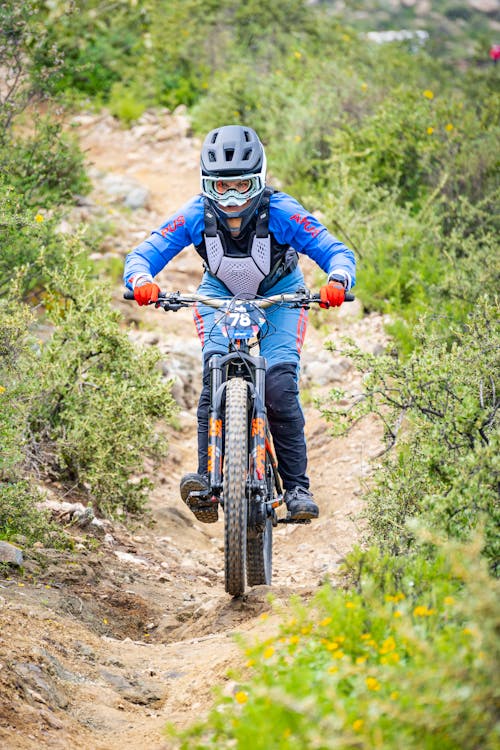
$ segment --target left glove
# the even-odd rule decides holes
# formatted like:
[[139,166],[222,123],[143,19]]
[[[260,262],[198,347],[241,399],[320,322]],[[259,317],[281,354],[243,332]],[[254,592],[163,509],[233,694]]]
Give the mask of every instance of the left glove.
[[320,299],[321,297],[320,307],[327,309],[330,307],[336,307],[343,304],[345,297],[345,289],[342,283],[338,281],[331,281],[320,289]]

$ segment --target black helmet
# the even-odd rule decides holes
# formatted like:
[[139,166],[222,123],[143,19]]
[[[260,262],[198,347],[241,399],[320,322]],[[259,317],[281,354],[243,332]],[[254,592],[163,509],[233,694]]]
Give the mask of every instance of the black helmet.
[[[248,223],[259,202],[265,187],[266,171],[266,158],[263,146],[254,130],[248,127],[235,125],[228,125],[214,129],[206,136],[201,153],[201,188],[203,195],[209,198],[218,214],[223,219],[229,217],[242,217],[242,227]],[[244,193],[229,189],[222,195],[215,190],[215,183],[221,179],[249,181],[249,188]],[[250,200],[250,204],[240,212],[224,212],[224,206],[241,206]]]

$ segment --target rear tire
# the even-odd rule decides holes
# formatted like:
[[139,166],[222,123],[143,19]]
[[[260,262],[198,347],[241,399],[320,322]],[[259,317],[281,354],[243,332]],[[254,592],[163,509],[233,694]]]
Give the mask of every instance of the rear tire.
[[247,582],[249,586],[266,585],[271,585],[272,573],[272,533],[273,527],[271,518],[268,517],[265,524],[264,531],[253,538],[247,539]]
[[225,458],[223,494],[224,498],[225,584],[225,591],[233,596],[243,595],[245,588],[245,573],[247,549],[247,506],[246,489],[248,469],[248,433],[247,388],[246,382],[238,377],[228,380],[226,392],[225,431]]

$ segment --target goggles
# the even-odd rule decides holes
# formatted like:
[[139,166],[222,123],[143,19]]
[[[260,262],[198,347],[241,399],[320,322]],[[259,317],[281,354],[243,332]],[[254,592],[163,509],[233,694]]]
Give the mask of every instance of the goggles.
[[202,189],[204,194],[211,199],[226,207],[231,206],[242,206],[249,200],[261,193],[265,186],[261,174],[252,174],[250,175],[243,175],[228,179],[217,177],[202,176]]

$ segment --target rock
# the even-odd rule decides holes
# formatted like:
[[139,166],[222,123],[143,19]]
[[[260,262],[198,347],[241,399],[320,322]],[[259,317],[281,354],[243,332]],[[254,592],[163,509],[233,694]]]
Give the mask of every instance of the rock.
[[150,563],[145,559],[129,553],[120,551],[114,551],[115,556],[122,562],[132,563],[132,564],[144,567],[149,567]]
[[151,681],[147,681],[138,679],[131,679],[130,681],[121,675],[109,672],[105,670],[100,670],[102,678],[126,700],[132,703],[140,705],[147,705],[158,702],[162,700],[162,695],[156,684]]
[[21,549],[13,545],[6,542],[0,541],[0,562],[11,564],[20,567],[23,563],[23,555]]
[[13,671],[19,679],[19,685],[24,691],[29,702],[37,704],[41,703],[50,706],[56,706],[60,708],[65,708],[68,704],[67,700],[54,686],[49,676],[44,673],[40,667],[36,664],[28,662],[18,663],[13,665]]

